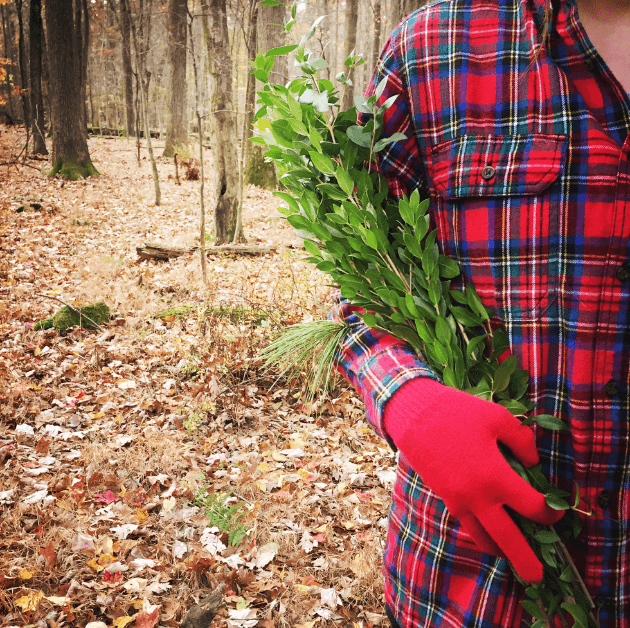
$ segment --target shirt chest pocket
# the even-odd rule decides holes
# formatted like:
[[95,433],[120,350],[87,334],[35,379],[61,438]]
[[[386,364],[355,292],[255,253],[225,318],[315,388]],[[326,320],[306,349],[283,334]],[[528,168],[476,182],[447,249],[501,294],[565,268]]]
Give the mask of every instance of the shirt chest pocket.
[[458,261],[466,277],[471,280],[488,307],[494,308],[502,320],[527,321],[553,315],[551,311],[557,300],[562,271],[561,204],[563,193],[561,181],[566,152],[566,138],[558,135],[529,134],[504,136],[488,135],[466,135],[437,145],[433,148],[429,167],[433,212],[444,252]]

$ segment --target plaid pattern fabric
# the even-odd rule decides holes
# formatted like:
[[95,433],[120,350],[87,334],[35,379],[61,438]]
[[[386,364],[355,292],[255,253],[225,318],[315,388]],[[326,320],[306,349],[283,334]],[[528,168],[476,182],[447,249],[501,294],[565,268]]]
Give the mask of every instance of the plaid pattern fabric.
[[[488,307],[497,310],[493,325],[502,325],[509,335],[512,351],[531,375],[530,394],[537,411],[558,415],[570,425],[570,432],[554,433],[538,429],[536,435],[545,473],[557,485],[571,492],[575,480],[593,508],[593,516],[584,518],[584,532],[570,550],[597,604],[602,628],[630,628],[630,552],[628,548],[630,511],[630,165],[630,99],[589,41],[579,19],[575,0],[557,0],[549,49],[539,49],[544,0],[439,0],[408,17],[391,36],[384,49],[369,91],[386,75],[389,81],[380,101],[398,94],[395,104],[386,114],[385,135],[403,131],[409,139],[388,146],[378,165],[396,196],[420,187],[431,199],[430,211],[442,251],[457,261]],[[523,593],[505,561],[479,552],[437,496],[427,489],[402,456],[399,465],[384,561],[387,603],[402,628],[434,627],[516,627],[521,623]],[[333,313],[352,328],[339,356],[339,368],[365,398],[369,420],[384,439],[383,410],[390,397],[410,378],[434,376],[405,343],[365,327],[349,305],[341,303]]]

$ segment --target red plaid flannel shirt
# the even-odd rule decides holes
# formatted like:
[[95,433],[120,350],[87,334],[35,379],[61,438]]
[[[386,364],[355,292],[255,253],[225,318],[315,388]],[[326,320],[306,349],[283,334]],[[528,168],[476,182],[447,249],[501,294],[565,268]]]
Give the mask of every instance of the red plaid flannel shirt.
[[[384,48],[370,92],[384,75],[389,78],[381,102],[395,94],[400,97],[386,115],[385,136],[402,131],[409,139],[391,145],[381,156],[379,166],[396,196],[420,187],[431,199],[430,211],[442,251],[456,261],[509,336],[512,352],[531,375],[530,395],[537,411],[558,415],[571,426],[567,433],[536,432],[544,471],[553,483],[571,492],[575,480],[593,508],[593,516],[584,519],[584,532],[570,550],[598,607],[602,628],[630,627],[630,462],[630,243],[630,99],[591,44],[580,22],[575,0],[557,0],[549,48],[540,50],[544,0],[439,0],[411,15],[392,35]],[[474,551],[460,525],[401,457],[395,486],[384,564],[386,602],[402,627],[518,627],[523,613],[519,600],[525,595],[504,560]],[[388,400],[408,379],[433,375],[404,342],[366,328],[345,304],[336,313],[352,327],[340,355],[340,368],[365,398],[369,420],[384,438],[383,411]]]

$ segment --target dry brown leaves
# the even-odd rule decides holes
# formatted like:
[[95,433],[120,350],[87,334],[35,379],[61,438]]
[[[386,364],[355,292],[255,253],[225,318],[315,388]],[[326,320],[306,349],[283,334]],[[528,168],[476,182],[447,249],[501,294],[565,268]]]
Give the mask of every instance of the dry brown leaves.
[[[196,243],[198,191],[196,182],[175,183],[173,164],[160,159],[163,206],[153,207],[149,162],[137,165],[133,141],[92,138],[90,149],[101,178],[73,183],[46,179],[33,167],[0,167],[0,506],[0,626],[50,626],[134,627],[178,626],[188,610],[220,584],[226,584],[226,600],[212,626],[265,627],[374,626],[383,620],[380,562],[395,458],[369,428],[358,398],[342,386],[308,412],[303,406],[300,381],[277,383],[261,372],[256,354],[280,325],[326,315],[326,278],[303,260],[297,239],[276,213],[276,202],[268,192],[249,189],[244,218],[247,241],[280,246],[279,254],[250,258],[210,257],[210,283],[200,281],[199,260],[195,254],[166,263],[136,262],[135,247],[145,241],[188,246]],[[101,299],[116,309],[116,317],[103,332],[34,330],[32,325],[59,307],[37,293],[51,294],[78,306]],[[194,497],[204,485],[208,493],[229,496],[228,503],[244,503],[246,535],[238,547],[228,545],[228,533],[212,527]],[[21,130],[0,126],[0,162],[24,140]],[[189,306],[184,317],[173,309],[154,319],[155,313],[181,305]]]

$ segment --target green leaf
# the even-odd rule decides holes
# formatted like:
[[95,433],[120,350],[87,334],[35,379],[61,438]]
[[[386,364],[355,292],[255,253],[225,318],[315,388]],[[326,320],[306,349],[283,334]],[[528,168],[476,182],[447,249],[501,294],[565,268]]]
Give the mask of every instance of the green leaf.
[[[287,45],[283,46],[277,47],[271,49],[265,53],[265,57],[273,57],[283,55],[289,53],[298,48],[298,45]],[[265,6],[277,6],[281,4],[281,2],[277,2],[277,0],[264,0],[260,2]],[[269,4],[265,4],[265,2],[276,2],[273,5]]]
[[372,137],[371,133],[365,131],[364,127],[356,125],[348,128],[346,133],[352,142],[360,146],[368,148],[371,146],[372,141]]
[[558,496],[554,494],[549,494],[545,496],[545,500],[548,506],[555,510],[566,510],[570,508],[570,504],[565,500]]
[[540,530],[534,534],[534,539],[540,543],[547,544],[552,544],[560,541],[560,537],[555,533],[548,530]]
[[363,319],[363,321],[367,326],[371,328],[375,328],[377,327],[377,323],[376,318],[373,314],[369,313],[363,313],[358,315]]
[[440,272],[441,277],[447,279],[451,279],[457,277],[460,273],[460,269],[457,263],[453,260],[441,254],[438,261]]
[[345,200],[347,197],[347,195],[335,185],[329,183],[325,183],[317,186],[318,190],[333,199],[340,200]]
[[553,546],[546,544],[540,545],[540,551],[544,562],[551,567],[555,569],[557,566],[557,562],[555,558],[555,550],[553,550]]
[[340,166],[336,169],[336,177],[339,185],[344,192],[348,196],[352,196],[354,189],[354,182],[351,176]]
[[283,3],[278,0],[260,0],[259,4],[263,6],[267,6],[272,7],[278,6],[282,4]]
[[510,356],[496,370],[493,377],[493,388],[492,386],[493,393],[497,393],[506,389],[509,384],[511,375],[514,371],[516,367],[516,356]]
[[309,155],[314,165],[322,172],[326,174],[334,174],[335,170],[334,164],[332,160],[327,156],[315,151],[310,151]]
[[488,316],[487,311],[473,286],[470,284],[466,286],[465,293],[467,297],[469,307],[481,317],[485,321],[489,320]]
[[544,428],[554,431],[569,430],[568,426],[560,419],[552,415],[546,414],[542,414],[531,417],[532,421]]
[[376,250],[380,249],[376,235],[370,230],[366,230],[364,236],[364,240],[367,245],[371,248]]
[[389,137],[381,139],[375,143],[373,150],[374,153],[381,151],[382,149],[391,144],[402,140],[406,140],[407,136],[401,133],[395,133]]
[[313,127],[311,127],[308,133],[309,138],[311,142],[318,152],[322,153],[321,143],[323,139],[320,133]]
[[528,613],[535,619],[539,620],[544,621],[544,614],[539,607],[534,601],[528,600],[522,600],[521,604]]
[[561,608],[565,610],[571,614],[575,620],[575,628],[587,628],[588,624],[588,617],[586,611],[581,607],[573,603],[565,602],[561,604]]
[[452,332],[450,327],[446,321],[442,316],[438,316],[436,322],[436,335],[439,341],[446,346],[450,345],[452,341]]
[[574,579],[572,570],[570,565],[567,565],[564,569],[559,577],[560,580],[564,582],[572,583]]
[[[456,319],[460,323],[467,327],[479,327],[482,323],[481,319],[476,316],[469,310],[465,308],[458,306],[451,306],[450,310],[453,315]],[[483,335],[481,338],[484,339]]]

